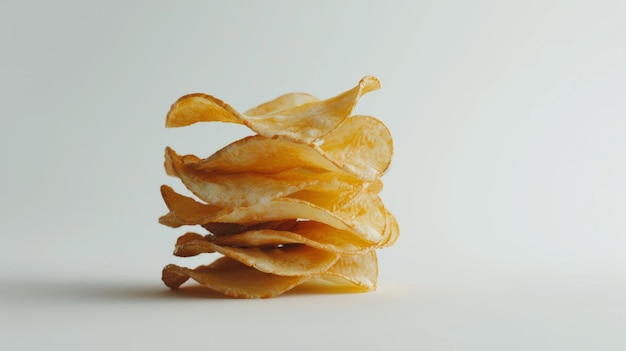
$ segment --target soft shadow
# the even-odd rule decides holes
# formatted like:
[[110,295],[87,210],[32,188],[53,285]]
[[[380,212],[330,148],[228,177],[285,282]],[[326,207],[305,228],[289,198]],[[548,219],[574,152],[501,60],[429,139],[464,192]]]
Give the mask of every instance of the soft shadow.
[[[368,292],[368,291],[356,288],[340,286],[322,282],[307,282],[284,293],[282,296],[322,295],[360,294]],[[172,290],[168,290],[161,296],[167,296],[180,298],[201,299],[241,299],[224,295],[206,287],[199,285],[193,285],[191,286],[184,286],[178,289]]]
[[160,284],[136,284],[127,281],[119,282],[113,281],[109,282],[99,281],[94,282],[82,281],[72,281],[62,280],[58,281],[44,280],[37,281],[16,279],[2,282],[0,289],[0,297],[5,300],[12,300],[24,302],[51,301],[124,301],[157,300],[167,299],[172,296],[170,289]]
[[198,285],[192,285],[190,286],[183,286],[177,289],[173,290],[168,289],[167,295],[173,297],[187,298],[202,299],[234,299],[224,295],[215,291],[204,286]]
[[[89,301],[112,302],[162,300],[166,299],[171,300],[179,298],[192,299],[213,299],[220,300],[237,298],[229,297],[203,286],[195,284],[185,285],[173,291],[155,280],[155,284],[135,283],[127,281],[115,282],[98,281],[94,282],[82,281],[57,281],[43,280],[39,281],[23,280],[4,280],[0,288],[0,298],[6,301],[34,302],[41,301]],[[282,296],[322,295],[355,294],[364,292],[364,290],[335,284],[323,281],[308,281],[286,292]]]
[[[283,296],[321,295],[354,294],[368,292],[364,290],[348,286],[343,286],[323,281],[308,281],[294,288],[275,298],[279,298]],[[203,286],[199,285],[184,285],[178,289],[172,290],[171,289],[168,295],[185,298],[204,299],[219,299],[236,300],[240,298],[229,297]]]
[[349,294],[356,294],[368,292],[369,291],[346,285],[340,285],[325,281],[321,280],[312,280],[304,283],[283,294],[285,295],[317,295],[324,294],[328,295]]

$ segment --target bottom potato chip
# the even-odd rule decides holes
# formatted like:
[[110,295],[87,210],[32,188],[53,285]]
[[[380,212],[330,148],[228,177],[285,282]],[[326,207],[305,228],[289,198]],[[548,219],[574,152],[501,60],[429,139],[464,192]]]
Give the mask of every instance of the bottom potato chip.
[[223,257],[207,266],[202,266],[192,269],[177,266],[172,264],[168,265],[163,269],[162,280],[169,288],[176,289],[190,278],[202,285],[228,296],[239,298],[265,298],[277,296],[309,279],[304,276],[280,276],[262,272],[227,257]]
[[208,266],[200,266],[195,269],[191,269],[171,264],[163,268],[162,279],[165,284],[172,289],[177,289],[190,278],[202,285],[228,296],[239,298],[267,298],[277,296],[307,281],[320,278],[339,284],[347,284],[364,291],[375,290],[378,272],[377,267],[377,260],[375,250],[362,255],[343,256],[325,272],[307,276],[284,276],[262,272],[228,257],[221,257]]

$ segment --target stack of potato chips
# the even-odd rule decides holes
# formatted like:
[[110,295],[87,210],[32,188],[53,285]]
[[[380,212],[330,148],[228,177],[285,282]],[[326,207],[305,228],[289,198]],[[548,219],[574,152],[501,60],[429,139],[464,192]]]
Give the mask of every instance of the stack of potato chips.
[[376,249],[392,245],[400,234],[397,222],[378,196],[383,184],[380,179],[390,164],[393,151],[392,137],[383,122],[369,116],[352,115],[352,111],[361,96],[381,86],[376,78],[369,76],[362,79],[356,87],[324,101],[303,93],[286,94],[241,114],[221,100],[206,94],[184,95],[173,104],[167,116],[166,127],[182,127],[198,122],[220,121],[242,124],[257,133],[231,143],[205,159],[192,155],[179,155],[168,147],[165,154],[165,167],[167,174],[177,177],[198,200],[177,193],[170,187],[163,185],[160,190],[169,212],[159,219],[160,223],[174,228],[186,225],[201,226],[203,233],[187,233],[178,238],[174,252],[175,256],[186,257],[207,253],[219,253],[220,257],[208,265],[191,269],[169,264],[163,270],[162,279],[168,287],[175,289],[190,278],[209,288],[229,296],[244,298],[262,298],[276,296],[309,280],[320,279],[350,286],[362,291],[375,290],[378,271]]

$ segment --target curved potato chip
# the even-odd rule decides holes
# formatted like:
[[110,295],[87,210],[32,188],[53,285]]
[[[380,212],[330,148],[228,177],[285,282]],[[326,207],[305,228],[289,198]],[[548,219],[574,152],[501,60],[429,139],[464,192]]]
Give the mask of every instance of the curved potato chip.
[[[256,135],[240,139],[219,150],[204,160],[197,159],[194,163],[194,158],[189,155],[182,156],[184,163],[199,170],[211,172],[217,172],[226,174],[233,173],[253,172],[262,173],[276,173],[295,168],[323,169],[333,171],[341,171],[337,166],[325,158],[312,148],[306,145],[294,143],[280,139],[270,139]],[[170,152],[168,147],[165,154],[166,160],[166,170],[171,162],[166,159]]]
[[375,245],[362,239],[350,231],[343,231],[318,222],[308,221],[299,221],[289,230],[279,230],[265,229],[253,230],[226,236],[207,236],[206,240],[211,241],[219,245],[225,246],[248,247],[256,247],[273,246],[293,244],[302,244],[323,250],[340,254],[352,254],[361,253],[375,248]]
[[[276,173],[295,168],[320,169],[338,172],[343,171],[310,146],[291,142],[280,139],[270,139],[257,135],[243,138],[234,142],[219,150],[206,159],[195,161],[191,155],[182,156],[184,163],[199,170],[223,173],[255,172],[260,173]],[[170,148],[166,148],[166,170],[172,161],[167,159],[170,153]]]
[[190,278],[204,286],[225,295],[237,298],[266,298],[278,296],[307,281],[319,277],[340,284],[349,284],[364,290],[372,290],[376,289],[377,269],[376,253],[373,251],[366,254],[342,257],[326,271],[316,276],[282,276],[262,272],[227,257],[221,257],[208,266],[200,266],[195,269],[186,268],[171,264],[164,267],[162,274],[162,279],[165,284],[172,289],[177,289]]
[[178,227],[184,225],[201,225],[212,222],[250,224],[272,221],[295,219],[307,219],[327,224],[338,229],[352,231],[360,236],[364,240],[376,242],[380,241],[385,227],[384,207],[378,195],[366,190],[361,192],[346,205],[334,211],[326,209],[309,202],[294,198],[281,198],[244,207],[222,207],[199,203],[188,197],[179,194],[164,184],[161,188],[162,196],[170,212],[159,219],[159,223],[173,227]]
[[183,245],[187,243],[199,240],[204,240],[204,236],[201,235],[196,233],[190,232],[188,232],[178,238],[176,244],[177,247],[181,245]]
[[267,298],[277,296],[310,279],[309,277],[295,276],[280,276],[262,272],[227,257],[222,257],[208,266],[201,266],[193,270],[171,264],[164,267],[162,274],[162,280],[169,288],[176,289],[190,278],[204,286],[228,296],[239,298]]
[[[277,173],[296,168],[321,169],[336,172],[339,176],[344,172],[362,180],[374,180],[381,176],[389,167],[393,154],[393,141],[389,130],[381,121],[369,116],[354,116],[347,119],[331,132],[318,140],[315,144],[308,145],[295,143],[284,140],[269,139],[259,136],[246,137],[230,144],[202,161],[193,155],[177,156],[182,163],[201,170],[228,174],[244,172]],[[168,174],[175,175],[172,169],[174,161],[172,157],[177,155],[171,148],[167,148],[165,167]]]
[[[283,137],[301,143],[310,143],[327,134],[349,116],[360,97],[369,92],[380,88],[380,84],[377,78],[370,76],[366,76],[353,88],[332,98],[320,101],[310,101],[301,105],[293,106],[282,101],[280,97],[268,103],[270,112],[266,114],[249,116],[241,114],[221,100],[206,94],[191,94],[180,98],[172,106],[166,117],[166,127],[179,127],[188,125],[198,122],[206,122],[217,121],[244,124],[260,135],[270,138],[277,136]],[[263,107],[258,107],[252,111],[257,113],[263,110]],[[291,106],[285,109],[276,108],[276,106]]]
[[216,172],[207,172],[199,171],[183,162],[183,158],[175,153],[172,149],[167,149],[166,168],[171,169],[175,176],[179,177],[185,186],[200,199],[214,205],[225,206],[246,206],[271,200],[275,198],[284,197],[302,190],[308,190],[318,192],[331,193],[351,198],[351,193],[355,193],[368,184],[353,177],[331,172],[323,172],[300,168],[286,170],[278,173],[264,174],[253,172],[224,174]]
[[287,198],[277,199],[252,206],[231,208],[199,203],[191,198],[179,194],[165,184],[161,187],[163,199],[171,212],[159,219],[159,223],[174,227],[185,225],[192,225],[216,222],[223,223],[237,223],[247,225],[251,225],[264,222],[303,218],[315,220],[329,224],[338,228],[348,230],[347,224],[334,216],[332,212],[301,200]]
[[[166,185],[161,185],[161,191],[162,197],[166,205],[181,223],[175,227],[186,224],[202,224],[199,219],[204,218],[208,215],[214,213],[221,211],[224,207],[200,203],[191,198],[178,194],[170,187]],[[168,224],[162,222],[160,218],[160,223],[166,225]],[[173,217],[172,220],[176,220]]]
[[[196,233],[188,232],[178,238],[175,246],[174,255],[181,257],[188,257],[195,256],[200,253],[196,253],[190,250],[186,252],[186,251],[182,250],[179,252],[178,248],[187,245],[193,245],[195,242],[204,240],[204,237],[201,235]],[[201,253],[211,253],[215,251],[208,248]]]
[[223,246],[214,243],[203,239],[199,239],[177,244],[174,253],[176,256],[185,257],[195,256],[204,253],[218,252],[224,255],[254,268],[263,272],[287,276],[306,276],[316,274],[327,270],[330,266],[336,262],[339,256],[335,253],[300,244],[296,244],[286,245],[282,247],[268,247],[264,248],[252,247],[246,248]]

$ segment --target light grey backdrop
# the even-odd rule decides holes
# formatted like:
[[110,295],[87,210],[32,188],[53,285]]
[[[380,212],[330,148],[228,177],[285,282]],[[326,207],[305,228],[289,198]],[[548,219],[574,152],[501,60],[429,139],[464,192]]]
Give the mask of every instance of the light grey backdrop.
[[[380,290],[348,309],[355,316],[376,301],[401,301],[371,313],[380,334],[395,339],[415,335],[411,345],[447,350],[462,345],[479,349],[516,349],[512,340],[520,336],[532,349],[624,349],[626,326],[626,238],[626,4],[616,1],[354,1],[258,2],[254,1],[160,2],[13,2],[0,4],[0,97],[2,104],[0,196],[0,284],[5,286],[1,320],[3,343],[12,343],[34,329],[47,336],[26,342],[64,342],[77,327],[79,344],[85,344],[125,313],[102,314],[101,322],[80,323],[99,307],[87,307],[55,324],[63,309],[53,309],[76,289],[91,297],[101,286],[111,294],[87,303],[96,306],[111,295],[131,297],[133,308],[144,300],[138,283],[149,297],[160,288],[160,267],[170,262],[188,264],[169,255],[178,231],[159,226],[156,218],[166,212],[157,188],[163,183],[176,184],[162,172],[163,147],[205,155],[250,132],[241,125],[209,124],[174,130],[164,129],[164,117],[171,103],[186,93],[206,91],[243,110],[287,92],[304,91],[325,99],[353,86],[365,74],[379,77],[383,89],[364,96],[355,112],[376,116],[388,125],[396,141],[393,164],[384,178],[383,200],[399,220],[402,235],[396,246],[380,252]],[[178,318],[169,295],[164,313],[155,302],[152,330],[140,329],[155,347],[168,344],[156,320]],[[340,328],[327,329],[327,340],[358,334],[365,321],[346,319]],[[333,300],[328,316],[346,303],[333,296],[298,296],[299,306]],[[219,319],[240,305],[230,305],[208,319]],[[36,316],[48,308],[48,319],[38,322]],[[297,320],[306,328],[314,323],[305,317]],[[117,339],[137,339],[118,330]],[[376,347],[374,341],[355,341],[358,345]],[[189,324],[197,325],[204,317],[196,315]],[[294,326],[272,320],[287,329]],[[190,300],[178,301],[186,309]]]

